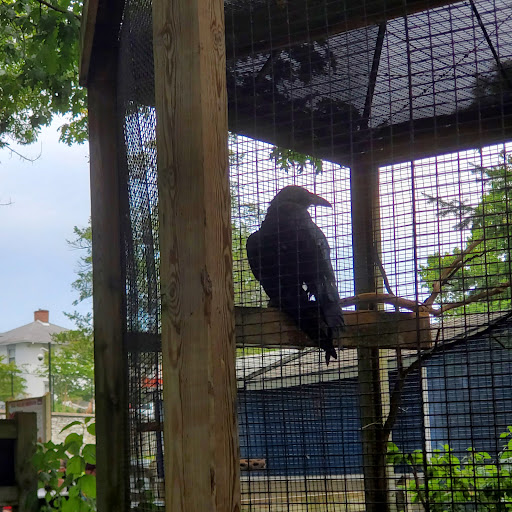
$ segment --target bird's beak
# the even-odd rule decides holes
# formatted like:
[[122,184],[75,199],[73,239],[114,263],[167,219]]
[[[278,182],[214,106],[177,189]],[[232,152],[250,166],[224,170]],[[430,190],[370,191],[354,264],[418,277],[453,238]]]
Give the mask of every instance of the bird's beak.
[[315,194],[311,193],[310,194],[310,203],[311,205],[320,206],[331,207],[332,209],[332,204],[323,198]]

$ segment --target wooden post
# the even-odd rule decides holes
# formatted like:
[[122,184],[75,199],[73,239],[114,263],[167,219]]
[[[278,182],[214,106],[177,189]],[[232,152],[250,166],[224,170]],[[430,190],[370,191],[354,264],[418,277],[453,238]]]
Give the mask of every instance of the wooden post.
[[[383,418],[381,398],[379,349],[375,348],[359,347],[358,352],[358,369],[363,449],[363,466],[366,508],[367,512],[389,512],[388,488],[386,470],[386,448],[382,434]],[[374,256],[374,234],[375,196],[378,192],[378,168],[367,165],[362,161],[356,161],[351,168],[351,193],[352,215],[354,272],[355,290],[356,294],[376,291]],[[367,305],[363,304],[357,308],[368,309]]]
[[157,114],[157,137],[161,266],[162,322],[162,342],[165,420],[164,427],[166,510],[171,512],[240,511],[238,438],[235,401],[236,390],[230,210],[227,142],[227,106],[225,76],[224,5],[222,0],[153,0],[155,77],[155,95]]
[[126,360],[123,350],[124,302],[124,287],[121,260],[118,167],[118,131],[116,87],[117,53],[115,8],[98,16],[96,32],[88,78],[90,163],[91,173],[91,207],[93,258],[95,374],[97,460],[97,490],[98,512],[123,512],[129,509],[128,486],[127,434],[128,430]]
[[36,469],[31,462],[36,449],[37,433],[37,418],[36,413],[16,413],[15,418],[17,431],[17,435],[15,457],[15,468],[16,480],[19,491],[18,506],[18,510],[25,512],[37,511],[39,509],[37,501],[37,482],[38,478]]

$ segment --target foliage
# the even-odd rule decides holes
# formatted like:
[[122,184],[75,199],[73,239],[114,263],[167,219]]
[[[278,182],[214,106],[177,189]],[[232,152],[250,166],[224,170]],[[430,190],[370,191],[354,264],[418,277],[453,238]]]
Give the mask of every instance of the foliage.
[[83,142],[87,136],[86,92],[78,83],[78,70],[80,15],[83,3],[78,0],[54,0],[50,3],[33,0],[3,0],[0,4],[0,18],[2,22],[0,32],[0,61],[2,65],[0,72],[0,146],[8,144],[10,140],[20,143],[30,143],[36,139],[41,127],[49,125],[54,115],[60,114],[69,116],[61,130],[61,140],[69,144],[73,142]]
[[10,398],[15,398],[24,393],[26,389],[26,381],[21,375],[22,371],[17,366],[14,362],[8,363],[3,362],[6,356],[0,356],[0,401],[6,402],[5,401]]
[[[76,311],[66,314],[75,324],[77,328],[73,330],[61,332],[53,337],[54,343],[52,347],[52,391],[55,402],[55,410],[68,411],[63,402],[68,400],[75,401],[89,401],[93,398],[94,386],[94,345],[93,340],[92,317],[90,313],[83,315]],[[90,223],[84,228],[74,227],[75,238],[67,243],[73,248],[83,252],[79,259],[77,274],[77,279],[72,283],[72,287],[78,292],[79,298],[73,302],[73,306],[92,296],[92,233]],[[48,353],[45,353],[45,363],[47,368],[41,373],[48,374]]]
[[[96,511],[96,476],[90,472],[86,472],[86,464],[96,466],[96,444],[84,444],[84,434],[70,433],[63,443],[55,443],[51,441],[44,443],[38,443],[37,450],[32,459],[33,464],[38,472],[38,487],[46,490],[45,499],[45,504],[40,508],[41,512],[57,511],[62,512],[91,512]],[[83,422],[75,421],[63,428],[62,432],[76,425],[82,425],[83,431],[87,430],[91,435],[95,435],[95,424],[90,417]]]
[[472,448],[467,448],[467,455],[460,460],[448,445],[443,445],[442,449],[436,449],[431,456],[426,456],[422,450],[417,450],[410,454],[402,454],[394,443],[388,443],[388,463],[397,466],[405,464],[410,467],[414,478],[404,487],[411,493],[413,503],[419,503],[432,512],[455,512],[473,510],[494,512],[512,510],[512,427],[509,426],[507,431],[500,436],[506,443],[497,460],[493,461],[487,452],[477,452]]
[[[430,196],[428,201],[437,203],[441,216],[456,214],[460,219],[453,229],[470,231],[464,247],[455,249],[453,253],[440,254],[438,251],[427,258],[427,265],[420,267],[420,276],[431,291],[433,283],[439,280],[442,273],[465,248],[475,241],[484,240],[481,244],[468,254],[468,262],[451,277],[448,283],[443,285],[442,292],[437,298],[438,302],[455,302],[460,301],[484,290],[495,287],[509,280],[512,272],[511,261],[511,234],[509,230],[512,220],[512,155],[504,155],[504,162],[497,166],[486,168],[476,167],[473,172],[482,183],[484,191],[479,204],[475,207],[458,202],[449,201]],[[510,289],[489,304],[489,309],[497,311],[507,309],[510,304]],[[476,302],[465,306],[467,312],[487,312],[488,303]]]
[[77,274],[77,278],[72,284],[72,288],[79,293],[79,298],[73,302],[75,306],[82,301],[92,297],[92,230],[90,220],[89,224],[83,228],[75,226],[73,231],[75,236],[74,240],[68,240],[68,245],[72,248],[80,251],[83,253],[79,258]]
[[246,252],[246,245],[247,239],[252,231],[259,227],[261,219],[257,205],[243,203],[235,188],[231,186],[232,242],[233,274],[235,293],[235,305],[259,305],[262,297],[266,297],[263,291],[254,277],[250,268]]
[[[94,384],[94,347],[92,333],[87,329],[76,329],[78,330],[65,331],[54,336],[55,342],[52,346],[52,390],[55,401],[61,403],[68,400],[77,401],[89,401],[93,398]],[[45,353],[45,361],[48,366],[48,353]],[[48,370],[44,369],[45,375]]]
[[310,165],[317,175],[323,172],[323,163],[320,158],[316,158],[310,155],[303,154],[293,150],[285,148],[274,146],[270,154],[270,159],[275,161],[276,164],[287,173],[292,167],[293,169],[297,168],[298,174],[302,174],[306,165]]

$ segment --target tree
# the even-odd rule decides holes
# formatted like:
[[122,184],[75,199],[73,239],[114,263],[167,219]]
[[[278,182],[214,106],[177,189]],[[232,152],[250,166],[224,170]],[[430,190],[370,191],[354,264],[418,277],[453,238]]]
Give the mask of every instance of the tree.
[[0,355],[0,401],[4,402],[8,399],[17,397],[24,394],[26,387],[26,380],[21,376],[22,372],[13,362],[9,363],[4,362],[5,357]]
[[8,146],[10,141],[24,144],[34,142],[42,126],[49,125],[55,115],[61,114],[68,117],[61,129],[61,140],[69,144],[86,140],[87,126],[86,92],[78,83],[79,34],[80,28],[82,2],[75,0],[3,0],[0,4],[0,61],[2,65],[0,72],[0,146]]
[[[484,192],[478,205],[473,207],[462,202],[444,200],[437,197],[429,197],[429,201],[437,204],[440,215],[457,214],[460,220],[454,228],[458,230],[469,230],[469,235],[464,246],[456,248],[453,253],[440,254],[438,251],[427,258],[427,264],[420,268],[420,275],[427,287],[432,291],[433,283],[442,282],[441,292],[436,299],[437,303],[457,302],[469,299],[486,290],[503,288],[503,292],[490,302],[474,302],[465,306],[465,312],[483,312],[510,309],[511,288],[506,286],[512,275],[511,257],[512,193],[512,155],[503,154],[503,163],[489,168],[475,168],[473,172],[483,183]],[[450,274],[443,276],[444,272],[453,266],[453,262],[463,254],[465,263]]]
[[[53,337],[55,343],[52,352],[52,390],[55,402],[60,405],[63,401],[91,401],[94,394],[94,351],[92,317],[90,313],[83,315],[76,311],[65,314],[76,324],[76,329],[59,333]],[[74,227],[75,238],[67,242],[72,248],[82,251],[78,263],[77,278],[72,284],[72,288],[78,292],[78,299],[73,302],[74,306],[92,296],[92,233],[90,224],[84,228]],[[48,366],[48,354],[45,352],[45,361]]]
[[[67,401],[91,401],[94,394],[94,347],[91,329],[78,329],[61,333],[54,336],[55,343],[52,355],[52,390],[55,402],[60,403]],[[45,355],[47,364],[48,362],[47,355]]]

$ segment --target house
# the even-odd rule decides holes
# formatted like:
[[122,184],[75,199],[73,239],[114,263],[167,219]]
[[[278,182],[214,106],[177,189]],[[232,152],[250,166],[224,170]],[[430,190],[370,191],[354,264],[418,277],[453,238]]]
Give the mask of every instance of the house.
[[[338,359],[326,367],[320,350],[310,349],[301,351],[278,350],[237,359],[238,415],[241,458],[265,458],[266,469],[251,473],[277,477],[300,475],[358,475],[363,469],[359,389],[357,374],[357,352],[353,348],[339,351]],[[411,372],[406,379],[397,418],[392,431],[392,440],[405,452],[425,448],[429,451],[448,443],[460,457],[471,446],[495,457],[504,445],[500,436],[512,422],[512,314],[496,314],[488,313],[447,319],[431,326],[441,332],[434,339],[444,341],[443,347],[433,348],[417,371]],[[395,351],[381,351],[381,380],[384,413],[389,406],[389,392],[393,389],[397,376],[397,361]],[[407,366],[418,357],[417,351],[403,350],[402,365]]]
[[[69,330],[49,322],[49,311],[40,309],[34,312],[34,318],[33,322],[0,334],[0,356],[4,357],[4,362],[15,362],[26,381],[26,396],[40,396],[49,391],[48,368],[44,361],[44,353],[48,351],[53,341],[52,335]],[[39,375],[42,370],[45,376]]]

